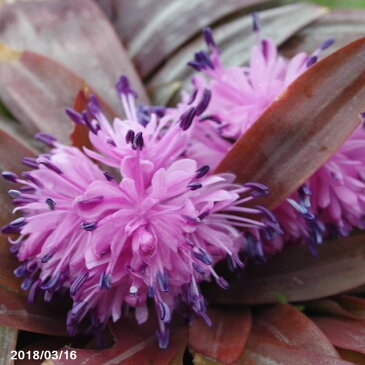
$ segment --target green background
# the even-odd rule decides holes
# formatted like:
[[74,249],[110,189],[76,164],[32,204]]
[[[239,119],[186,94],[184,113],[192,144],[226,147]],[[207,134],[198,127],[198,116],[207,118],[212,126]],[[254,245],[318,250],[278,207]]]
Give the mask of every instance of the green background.
[[352,8],[365,8],[365,0],[313,0],[309,1],[312,2],[330,7]]

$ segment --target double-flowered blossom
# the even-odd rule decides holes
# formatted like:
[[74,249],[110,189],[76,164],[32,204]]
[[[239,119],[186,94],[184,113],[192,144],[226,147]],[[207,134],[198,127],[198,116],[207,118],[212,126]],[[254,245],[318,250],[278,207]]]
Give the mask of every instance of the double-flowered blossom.
[[[289,85],[317,61],[321,51],[329,47],[333,43],[333,39],[328,39],[311,55],[300,53],[289,59],[285,59],[279,55],[276,47],[272,41],[260,37],[257,17],[254,16],[254,31],[257,37],[257,42],[252,49],[249,65],[225,68],[220,61],[219,50],[214,41],[210,29],[204,29],[204,37],[209,50],[196,53],[194,60],[188,64],[204,75],[193,77],[193,91],[190,96],[184,92],[178,110],[183,111],[188,108],[189,100],[198,94],[210,93],[210,103],[200,118],[200,122],[187,153],[201,163],[209,157],[209,163],[213,169],[220,162],[231,147],[233,142],[245,133],[258,119],[268,106],[272,104]],[[298,191],[293,194],[274,211],[284,231],[284,236],[278,236],[271,240],[264,240],[264,251],[270,255],[281,249],[284,244],[294,242],[306,242],[314,253],[316,245],[321,243],[324,236],[335,234],[346,235],[354,227],[364,228],[365,188],[364,172],[365,164],[365,130],[360,126],[335,155],[317,171]],[[211,141],[201,143],[202,135]],[[200,144],[198,150],[196,141]]]
[[11,234],[11,249],[22,263],[15,271],[15,275],[24,277],[22,288],[29,291],[30,302],[38,292],[43,292],[45,300],[50,300],[57,291],[67,289],[74,304],[68,315],[67,324],[70,334],[76,333],[78,324],[85,318],[91,317],[91,329],[97,332],[103,328],[110,317],[115,321],[132,306],[138,323],[146,322],[149,312],[148,297],[157,314],[159,326],[157,333],[160,347],[165,348],[168,343],[169,333],[168,324],[177,305],[183,303],[210,323],[205,311],[206,304],[198,285],[201,281],[214,279],[219,286],[226,288],[228,284],[214,269],[214,264],[227,257],[232,267],[243,267],[238,252],[250,248],[247,235],[250,230],[264,231],[267,236],[280,231],[274,216],[262,207],[248,206],[255,197],[268,194],[266,187],[256,183],[236,184],[232,174],[211,174],[208,164],[198,165],[194,159],[184,157],[193,130],[192,125],[208,106],[210,99],[205,95],[195,109],[173,117],[162,108],[135,106],[135,94],[125,77],[121,78],[116,86],[125,110],[126,120],[115,119],[110,125],[95,98],[91,95],[87,110],[81,113],[68,108],[67,114],[74,122],[88,127],[93,149],[82,149],[64,145],[48,134],[38,134],[37,138],[51,146],[50,152],[34,158],[26,158],[22,161],[32,169],[19,176],[9,172],[3,172],[3,177],[22,186],[9,191],[21,216],[2,228],[2,233]]

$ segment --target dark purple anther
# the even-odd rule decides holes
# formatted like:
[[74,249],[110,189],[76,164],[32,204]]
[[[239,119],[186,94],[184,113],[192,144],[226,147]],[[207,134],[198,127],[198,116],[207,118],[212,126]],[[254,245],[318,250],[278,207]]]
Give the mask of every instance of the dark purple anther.
[[260,23],[258,15],[256,12],[254,12],[250,15],[252,15],[252,22],[253,20],[252,28],[253,32],[259,32],[260,30]]
[[213,115],[209,115],[204,117],[203,117],[198,120],[201,122],[205,122],[203,121],[209,120],[214,122],[218,124],[222,124],[222,122],[219,117]]
[[89,99],[88,105],[88,109],[90,113],[93,118],[97,118],[102,112],[101,106],[100,105],[96,97],[92,94],[90,94]]
[[26,171],[21,173],[22,177],[23,177],[27,180],[31,182],[40,188],[43,188],[43,185],[39,180],[32,176],[30,172],[29,172]]
[[37,140],[49,146],[54,147],[54,143],[58,140],[55,137],[50,134],[41,132],[39,133],[38,133],[33,137]]
[[113,147],[116,147],[116,142],[115,144],[114,140],[110,139],[107,139],[106,143],[107,143]]
[[195,270],[202,275],[206,274],[205,273],[205,270],[199,265],[193,262],[192,265]]
[[98,131],[100,129],[100,125],[99,128],[95,127],[92,123],[92,121],[89,117],[88,113],[85,111],[83,111],[82,114],[82,116],[84,123],[89,129],[92,133],[96,135]]
[[336,40],[332,37],[328,38],[325,42],[324,41],[320,47],[320,50],[324,50],[331,46],[335,41]]
[[99,284],[99,288],[104,289],[110,289],[111,287],[111,276],[110,274],[106,274],[104,271],[100,277]]
[[204,249],[200,248],[199,247],[198,252],[194,251],[193,254],[196,258],[202,262],[207,265],[211,265],[212,264],[212,260],[210,256]]
[[157,278],[160,288],[160,290],[164,292],[168,292],[168,276],[167,272],[164,272],[164,274],[161,274],[160,270],[157,274]]
[[84,313],[82,313],[85,308],[87,304],[87,302],[83,301],[81,301],[74,305],[71,311],[71,316],[74,317],[78,317],[82,315]]
[[6,225],[1,228],[1,233],[6,234],[20,233],[22,227],[26,224],[26,221],[24,217],[20,217],[9,223],[11,224]]
[[11,246],[9,250],[11,253],[16,254],[18,253],[22,244],[20,241],[19,243],[13,244]]
[[148,296],[149,298],[153,298],[155,294],[155,291],[153,287],[148,287]]
[[201,214],[197,217],[201,220],[208,216],[210,212],[209,211],[205,211],[201,213]]
[[29,290],[31,286],[33,283],[33,279],[29,277],[24,280],[23,281],[21,284],[21,289],[25,291]]
[[103,173],[105,177],[108,181],[113,181],[114,179],[114,178],[109,172],[105,171]]
[[87,207],[96,205],[102,202],[104,198],[105,197],[100,195],[92,198],[81,200],[77,203],[80,205],[84,207]]
[[55,165],[49,161],[45,159],[42,160],[41,161],[40,159],[39,164],[45,165],[44,166],[58,174],[62,174],[63,173],[62,170],[61,170]]
[[25,157],[22,159],[22,163],[27,166],[34,168],[38,168],[38,165],[37,160],[38,159],[29,157]]
[[214,70],[214,65],[210,58],[210,57],[206,52],[202,51],[195,53],[195,56],[193,61],[188,62],[188,65],[198,71],[200,71],[210,69]]
[[218,279],[216,279],[217,284],[223,289],[228,289],[229,287],[229,285],[227,281],[222,277],[218,277]]
[[194,102],[198,92],[197,88],[195,87],[191,95],[190,94],[189,102],[188,100],[187,105],[190,105]]
[[194,118],[196,114],[196,108],[194,107],[192,107],[189,109],[181,115],[179,122],[180,127],[185,131],[186,130],[191,126]]
[[136,99],[138,95],[137,94],[130,86],[130,84],[128,78],[124,75],[122,75],[119,79],[116,85],[116,89],[120,97],[123,95],[124,95],[132,94]]
[[201,183],[197,182],[193,182],[187,185],[189,186],[186,186],[190,188],[190,190],[194,191],[198,189],[202,188],[203,185]]
[[30,203],[37,202],[37,199],[32,198],[28,197],[24,197],[22,196],[18,198],[15,198],[13,201],[13,203],[14,205],[19,206],[25,205]]
[[209,172],[210,168],[208,165],[203,165],[203,166],[196,170],[196,176],[194,176],[198,179],[201,178],[207,174]]
[[316,56],[311,56],[307,61],[306,65],[307,67],[308,68],[318,61],[318,57]]
[[58,283],[61,277],[62,272],[61,271],[57,271],[46,284],[43,284],[40,289],[47,290],[54,288]]
[[261,47],[262,53],[266,61],[268,61],[269,57],[269,44],[268,40],[264,39],[261,42]]
[[51,198],[47,198],[45,201],[45,202],[48,206],[50,210],[55,210],[56,202]]
[[24,276],[25,275],[27,271],[26,266],[27,265],[23,264],[21,265],[15,269],[13,273],[14,273],[15,276],[19,278],[20,277]]
[[169,307],[165,302],[161,301],[159,301],[160,317],[160,318],[164,324],[167,324],[171,322],[171,312]]
[[42,280],[38,279],[32,285],[29,291],[28,298],[28,300],[27,298],[28,303],[33,303],[35,299],[37,290],[39,287],[41,283],[41,281]]
[[135,148],[136,149],[140,149],[138,150],[142,151],[144,146],[144,141],[143,137],[142,132],[139,132],[134,136],[133,145]]
[[128,131],[125,138],[127,144],[132,143],[133,143],[135,135],[135,132],[134,131],[130,129],[129,131],[128,129]]
[[85,272],[77,277],[73,282],[70,288],[70,295],[73,296],[75,295],[81,286],[88,278],[88,272]]
[[54,253],[55,252],[50,252],[48,253],[42,257],[41,261],[42,263],[46,263],[53,257]]
[[247,187],[255,190],[250,194],[254,197],[268,196],[268,187],[265,185],[259,183],[255,183],[249,182],[250,183],[246,183],[242,186]]
[[1,173],[2,177],[7,180],[12,182],[16,183],[18,178],[16,174],[12,172],[6,171],[5,171]]
[[19,198],[21,196],[21,192],[17,190],[12,189],[8,191],[8,194],[13,198]]
[[82,114],[70,108],[66,108],[65,111],[70,120],[74,122],[75,124],[84,125],[84,120]]
[[360,118],[362,122],[363,127],[365,128],[365,112],[363,112],[359,114]]
[[206,109],[208,106],[211,99],[211,91],[208,89],[204,89],[203,95],[201,100],[199,104],[197,105],[196,110],[196,116],[200,116]]
[[96,229],[97,225],[97,223],[95,222],[88,223],[84,222],[85,223],[81,223],[81,228],[87,231],[92,231]]
[[169,343],[170,335],[170,331],[168,327],[165,327],[163,331],[160,329],[156,331],[156,335],[158,339],[159,346],[161,349],[165,349],[168,347]]
[[273,223],[277,223],[277,220],[274,214],[268,209],[267,208],[260,205],[258,205],[254,207],[261,212]]
[[212,31],[210,27],[205,27],[203,30],[203,35],[205,42],[210,49],[217,49],[217,48],[216,44],[212,35]]

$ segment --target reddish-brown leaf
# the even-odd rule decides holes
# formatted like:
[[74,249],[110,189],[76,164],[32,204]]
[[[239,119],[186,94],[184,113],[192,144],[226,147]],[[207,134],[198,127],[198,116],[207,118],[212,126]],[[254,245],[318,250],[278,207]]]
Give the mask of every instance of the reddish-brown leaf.
[[[124,318],[111,327],[114,335],[115,343],[111,348],[103,350],[90,350],[65,348],[67,351],[76,350],[77,356],[77,363],[85,365],[111,365],[115,364],[132,365],[140,364],[161,365],[178,365],[182,364],[182,359],[187,341],[187,334],[186,327],[181,325],[172,326],[170,344],[166,350],[161,350],[158,346],[155,333],[157,322],[150,320],[142,325],[138,325],[134,318]],[[63,357],[62,360],[52,360],[47,363],[49,365],[74,365],[76,360],[68,360]]]
[[365,38],[362,38],[341,49],[312,67],[292,84],[288,88],[266,111],[259,119],[236,143],[217,168],[217,172],[227,171],[235,173],[239,182],[253,181],[262,183],[268,186],[271,194],[261,202],[269,208],[273,208],[282,202],[326,161],[343,143],[351,133],[359,124],[360,119],[358,114],[365,109]]
[[321,354],[334,357],[340,357],[331,343],[316,325],[305,315],[291,305],[283,304],[279,304],[261,312],[254,317],[254,320],[252,333],[258,336],[285,344],[293,346],[303,350],[309,350]]
[[211,302],[237,304],[247,304],[251,305],[277,302],[279,294],[284,296],[289,301],[298,301],[315,299],[337,294],[364,284],[365,280],[365,267],[364,263],[365,249],[364,241],[365,235],[354,236],[326,242],[319,249],[319,257],[313,257],[305,246],[295,246],[286,248],[264,265],[250,264],[242,273],[240,280],[233,281],[231,287],[223,293],[212,287],[208,287],[206,291]]
[[[195,71],[186,65],[193,57],[195,52],[206,48],[201,36],[189,43],[170,57],[157,73],[152,77],[148,84],[152,94],[155,103],[160,104],[166,104],[176,92],[177,87],[171,87],[174,83],[179,82],[184,89],[188,88],[191,77]],[[281,44],[297,31],[306,25],[312,22],[326,12],[325,8],[306,3],[299,3],[279,7],[259,12],[260,20],[262,24],[262,36],[269,37],[277,44]],[[231,20],[225,24],[220,24],[213,28],[213,35],[221,51],[221,57],[224,65],[242,65],[248,62],[250,55],[250,50],[256,42],[255,34],[252,31],[252,16],[247,16],[243,17],[240,15],[237,19]]]
[[309,302],[305,304],[306,308],[316,313],[331,314],[338,315],[349,318],[356,319],[365,319],[365,299],[357,297],[343,295],[345,296],[339,296],[337,297],[320,299],[315,301]]
[[57,63],[47,58],[32,52],[16,52],[2,45],[0,49],[0,97],[8,108],[30,133],[34,134],[39,131],[47,132],[56,136],[60,141],[68,143],[72,125],[66,116],[64,111],[66,107],[72,106],[74,100],[77,93],[84,84],[84,81]]
[[209,309],[208,314],[213,323],[212,327],[208,327],[206,323],[201,319],[197,319],[189,329],[189,344],[196,357],[202,355],[225,364],[235,364],[240,357],[246,344],[247,338],[251,328],[251,317],[249,309],[232,310]]
[[365,320],[356,320],[338,317],[313,317],[312,319],[328,338],[334,346],[344,349],[350,350],[364,354],[365,354]]
[[[58,0],[56,1],[42,1],[18,2],[14,4],[1,7],[0,12],[0,41],[4,42],[15,48],[30,50],[51,58],[59,62],[81,77],[109,103],[118,111],[121,109],[114,87],[118,77],[122,74],[126,74],[130,79],[140,98],[143,102],[147,102],[147,96],[130,60],[111,25],[103,13],[92,0]],[[62,82],[57,76],[53,74],[55,81]]]
[[156,2],[152,1],[136,0],[132,1],[126,0],[117,1],[113,0],[98,0],[98,2],[106,12],[116,28],[118,34],[125,44],[139,71],[144,78],[150,74],[157,66],[167,59],[176,50],[198,33],[204,27],[226,19],[228,15],[235,16],[236,14],[249,13],[258,9],[282,3],[280,0],[232,0],[228,2],[224,2],[217,0],[194,0],[190,1],[178,0],[173,1],[165,0]]
[[249,337],[248,343],[240,362],[239,365],[299,365],[297,364],[304,365],[349,365],[353,363],[334,357],[324,355],[308,350],[299,349],[292,346],[264,340],[261,337],[253,335]]

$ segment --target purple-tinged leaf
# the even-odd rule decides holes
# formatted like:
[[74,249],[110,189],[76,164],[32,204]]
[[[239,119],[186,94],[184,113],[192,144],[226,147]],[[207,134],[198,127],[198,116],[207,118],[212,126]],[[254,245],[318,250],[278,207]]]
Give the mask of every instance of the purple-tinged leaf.
[[[90,0],[58,0],[54,1],[41,1],[19,2],[15,4],[1,6],[0,11],[0,41],[4,42],[14,48],[30,50],[53,59],[57,61],[81,77],[109,103],[117,111],[121,110],[120,103],[114,89],[115,82],[121,74],[126,74],[130,79],[131,83],[139,95],[141,101],[146,102],[147,98],[143,87],[126,52],[120,42],[114,30],[106,17],[96,4]],[[53,77],[58,80],[54,73]]]
[[294,246],[285,248],[282,252],[273,257],[269,262],[263,265],[250,264],[242,273],[240,280],[233,281],[230,287],[223,293],[212,287],[207,287],[206,293],[211,302],[223,304],[242,304],[251,305],[267,303],[274,303],[278,301],[278,295],[284,296],[289,302],[315,299],[337,294],[365,284],[365,267],[364,263],[365,247],[364,243],[365,235],[356,235],[354,236],[326,242],[318,248],[319,256],[314,258],[305,246]]
[[269,186],[270,195],[262,199],[262,205],[272,209],[278,205],[309,178],[344,142],[360,122],[359,113],[365,110],[365,38],[361,38],[341,49],[314,65],[289,86],[258,120],[235,144],[217,168],[217,172],[232,172],[236,174],[238,182],[254,181]]
[[233,310],[209,309],[208,315],[212,322],[212,327],[209,327],[202,319],[197,318],[189,329],[189,345],[194,354],[194,358],[200,358],[202,355],[210,359],[227,364],[233,364],[237,362],[241,355],[245,346],[251,327],[251,317],[249,309],[244,308],[240,310]]
[[166,60],[187,41],[200,32],[202,28],[218,21],[226,20],[228,16],[233,17],[237,14],[248,13],[265,7],[279,4],[283,1],[261,0],[233,0],[226,2],[218,0],[194,0],[190,1],[180,0],[171,1],[167,0],[154,1],[136,0],[132,1],[126,0],[97,0],[101,7],[105,10],[115,27],[118,34],[127,48],[136,66],[143,78],[147,77],[157,66]]
[[[151,79],[148,84],[151,91],[154,103],[159,104],[166,104],[176,92],[177,87],[175,83],[180,82],[183,89],[188,88],[193,69],[187,66],[187,63],[192,60],[194,53],[206,48],[201,36],[189,43],[171,57]],[[263,11],[258,13],[262,24],[262,28],[261,32],[264,37],[268,36],[278,45],[284,42],[297,31],[315,20],[326,12],[325,8],[306,3],[298,3],[279,7]],[[255,35],[252,31],[252,17],[248,15],[218,26],[213,27],[213,35],[216,42],[221,50],[221,57],[224,65],[241,65],[246,64],[249,60],[250,54],[250,50],[256,43]]]

